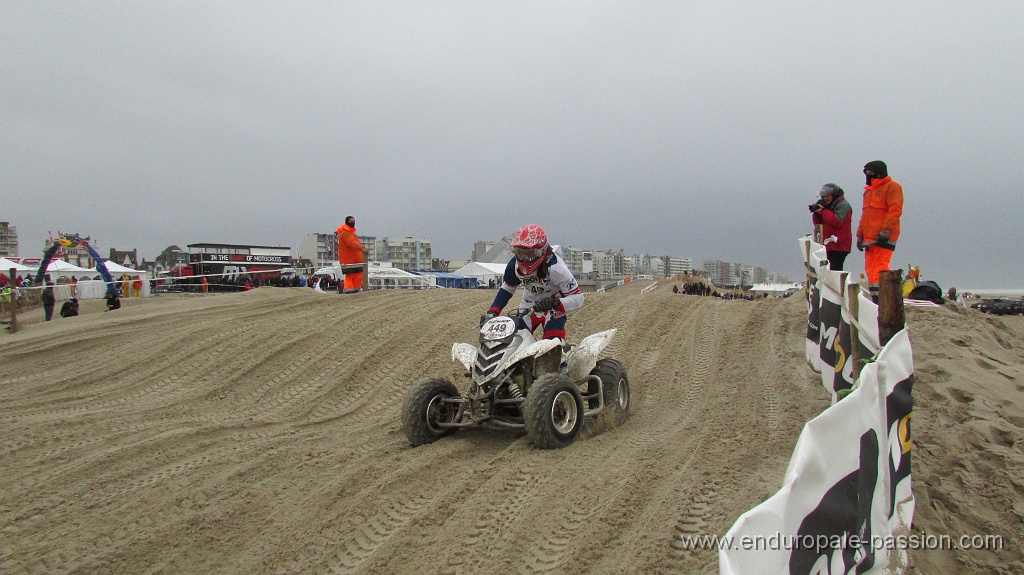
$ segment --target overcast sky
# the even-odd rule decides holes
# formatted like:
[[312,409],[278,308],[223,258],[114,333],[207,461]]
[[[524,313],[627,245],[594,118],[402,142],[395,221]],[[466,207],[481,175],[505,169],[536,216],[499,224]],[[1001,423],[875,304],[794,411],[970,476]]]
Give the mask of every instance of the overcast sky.
[[[167,245],[209,242],[297,246],[306,233],[333,231],[351,213],[361,234],[430,238],[435,257],[465,260],[476,240],[496,240],[525,222],[543,225],[552,242],[577,247],[731,261],[803,276],[797,240],[813,228],[807,208],[824,182],[845,188],[859,222],[865,162],[881,158],[905,191],[905,212],[893,266],[921,265],[923,276],[947,287],[1024,288],[1022,198],[1024,179],[1024,1],[761,2],[699,1],[647,2],[337,2],[109,2],[9,0],[0,7],[0,217],[18,227],[22,256],[40,256],[49,231],[90,235],[101,250],[137,248],[150,261]],[[846,269],[862,272],[864,258],[854,250]]]

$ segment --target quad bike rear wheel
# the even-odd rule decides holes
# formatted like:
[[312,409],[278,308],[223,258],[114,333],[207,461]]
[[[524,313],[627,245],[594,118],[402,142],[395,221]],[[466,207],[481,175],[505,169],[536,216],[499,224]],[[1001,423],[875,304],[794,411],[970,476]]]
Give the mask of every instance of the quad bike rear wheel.
[[559,373],[550,373],[536,380],[530,388],[524,406],[524,416],[527,433],[536,448],[547,449],[564,447],[574,442],[582,427],[584,409],[581,395],[575,383],[566,375]]
[[458,391],[454,384],[443,378],[428,378],[418,382],[409,393],[403,406],[402,417],[403,430],[413,447],[433,442],[453,433],[456,429],[440,427],[439,423],[451,423],[455,417],[456,409],[455,405],[444,401],[445,399],[459,396]]
[[596,366],[590,373],[601,378],[604,410],[601,416],[609,423],[615,426],[622,425],[628,417],[631,399],[629,379],[624,367],[618,360],[607,358],[598,361]]

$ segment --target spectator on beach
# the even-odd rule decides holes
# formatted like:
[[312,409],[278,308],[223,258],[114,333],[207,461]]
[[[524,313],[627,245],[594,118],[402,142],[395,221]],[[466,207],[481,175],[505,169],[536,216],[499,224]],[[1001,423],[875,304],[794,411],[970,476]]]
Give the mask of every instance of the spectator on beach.
[[125,297],[130,297],[130,277],[126,272],[122,274],[121,283],[121,294]]
[[63,318],[75,317],[79,315],[79,303],[77,298],[73,297],[63,304],[59,314]]
[[812,210],[812,222],[823,226],[822,240],[825,247],[830,270],[842,271],[845,259],[849,255],[852,245],[852,207],[844,196],[844,191],[837,185],[833,183],[825,183],[819,192],[820,200],[811,206]]
[[141,297],[141,293],[143,285],[142,279],[139,275],[135,275],[132,280],[133,295],[137,298]]
[[[345,223],[337,229],[339,262],[343,269],[347,266],[363,264],[368,250],[357,237],[355,217],[350,215],[345,218]],[[353,293],[361,291],[363,280],[363,271],[344,273],[344,287],[342,293]]]
[[903,210],[904,199],[902,186],[888,176],[886,164],[879,160],[866,163],[863,170],[866,180],[861,219],[856,233],[858,250],[865,251],[865,267],[869,290],[873,299],[877,302],[880,277],[880,272],[890,269],[891,260],[900,232],[900,220]]
[[106,301],[107,311],[116,310],[121,308],[121,304],[120,299],[117,293],[116,288],[108,290],[106,297]]
[[53,289],[53,285],[50,275],[48,274],[44,276],[44,284],[45,286],[42,291],[42,301],[45,321],[50,321],[52,318],[55,305],[55,297]]

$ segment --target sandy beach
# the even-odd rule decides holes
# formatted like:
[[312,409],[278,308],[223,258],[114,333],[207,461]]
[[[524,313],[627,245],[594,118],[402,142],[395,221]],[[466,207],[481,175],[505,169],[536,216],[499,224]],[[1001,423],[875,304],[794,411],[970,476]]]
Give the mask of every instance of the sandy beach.
[[[724,534],[739,516],[777,491],[803,424],[830,405],[828,396],[804,360],[805,301],[800,297],[753,302],[675,295],[668,285],[641,295],[642,285],[630,284],[606,293],[587,293],[585,307],[568,321],[571,341],[614,326],[619,331],[604,355],[624,362],[633,388],[633,414],[623,427],[588,435],[564,450],[536,450],[520,432],[498,429],[467,430],[433,444],[411,449],[399,425],[406,389],[427,376],[444,376],[465,388],[460,366],[449,359],[452,342],[476,342],[477,320],[494,295],[490,290],[381,291],[342,296],[300,288],[262,288],[249,292],[208,296],[170,295],[127,301],[121,311],[104,313],[101,301],[83,302],[83,316],[46,323],[27,313],[22,333],[0,333],[0,573],[299,574],[666,573],[717,574],[717,549],[684,549],[683,536]],[[912,574],[1024,572],[1024,319],[946,307],[906,309],[915,358],[914,460],[915,530],[930,534],[1002,536],[1003,549],[911,551]]]

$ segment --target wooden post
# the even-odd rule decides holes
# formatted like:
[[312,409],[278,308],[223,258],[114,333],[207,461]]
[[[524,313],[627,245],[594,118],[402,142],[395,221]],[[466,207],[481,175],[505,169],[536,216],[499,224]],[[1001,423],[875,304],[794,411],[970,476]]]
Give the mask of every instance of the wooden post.
[[880,272],[878,307],[879,342],[882,347],[899,331],[905,327],[905,317],[902,292],[902,270],[885,270]]
[[816,243],[823,244],[824,240],[823,235],[823,224],[816,224],[815,226],[813,238]]
[[861,369],[861,362],[859,336],[859,330],[856,323],[859,319],[859,294],[861,290],[860,284],[855,283],[851,283],[846,286],[846,294],[848,309],[851,319],[850,327],[851,341],[848,361],[853,361],[853,380],[856,381],[859,377]]
[[363,272],[361,288],[363,292],[367,292],[369,288],[368,279],[368,253],[364,253]]
[[[12,288],[9,305],[11,311],[10,332],[15,333],[19,331],[21,327],[17,317],[17,293],[12,286]],[[9,276],[10,280],[9,285],[14,286],[16,275],[16,269],[12,267],[9,271]]]
[[805,244],[805,266],[806,270],[805,285],[805,291],[806,299],[809,299],[811,291],[811,270],[813,268],[811,265],[810,258],[811,248],[809,242]]

